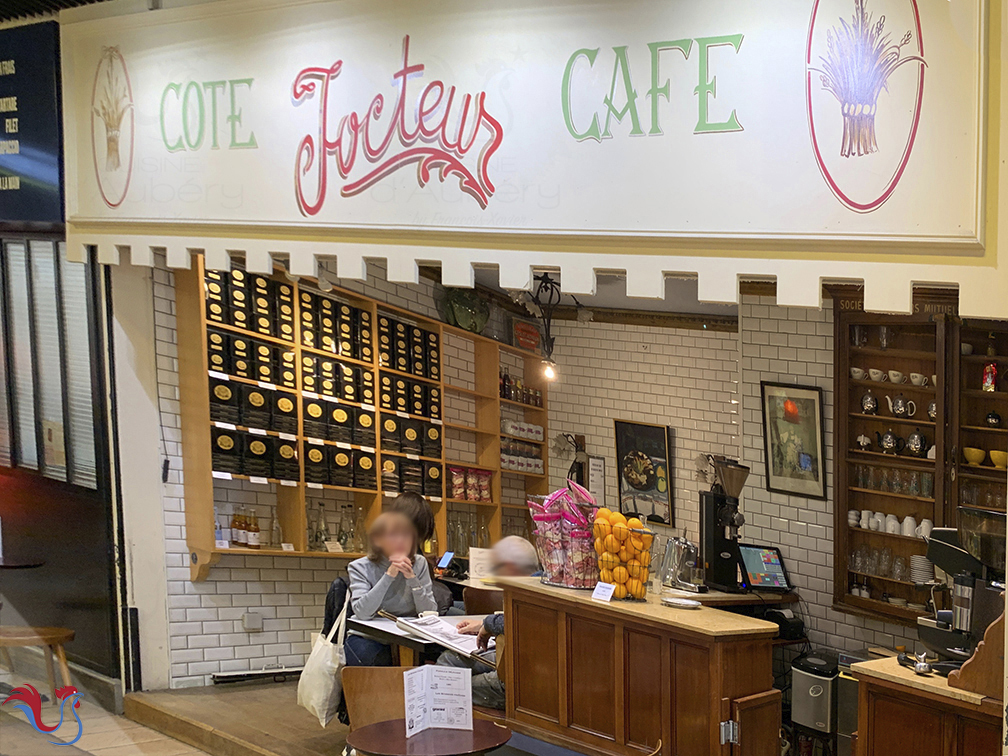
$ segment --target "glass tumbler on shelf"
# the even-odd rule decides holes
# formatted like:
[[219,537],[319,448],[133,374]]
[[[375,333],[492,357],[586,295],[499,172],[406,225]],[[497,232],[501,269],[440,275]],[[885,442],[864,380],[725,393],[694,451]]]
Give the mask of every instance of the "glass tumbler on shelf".
[[921,476],[920,472],[916,471],[909,472],[906,489],[906,493],[911,496],[916,497],[920,497],[921,482],[920,480]]
[[906,560],[902,557],[896,557],[893,562],[892,571],[892,579],[899,581],[907,581],[908,576]]
[[872,549],[867,559],[864,572],[871,575],[879,575],[881,556],[879,549],[875,549]]
[[853,325],[851,328],[851,340],[852,346],[859,347],[863,347],[867,345],[868,337],[868,331],[866,325]]
[[903,488],[903,476],[901,470],[897,469],[893,469],[890,474],[890,491],[896,494],[900,494],[904,493]]
[[890,576],[892,568],[893,556],[891,549],[885,546],[880,553],[878,573],[880,577],[886,577]]
[[929,472],[924,472],[921,476],[921,496],[924,498],[933,498],[934,492],[934,474]]
[[888,468],[880,468],[879,472],[877,489],[882,492],[890,492],[891,488],[890,479],[890,473]]
[[895,337],[895,329],[890,326],[883,325],[879,327],[879,347],[884,350],[887,349],[893,345]]

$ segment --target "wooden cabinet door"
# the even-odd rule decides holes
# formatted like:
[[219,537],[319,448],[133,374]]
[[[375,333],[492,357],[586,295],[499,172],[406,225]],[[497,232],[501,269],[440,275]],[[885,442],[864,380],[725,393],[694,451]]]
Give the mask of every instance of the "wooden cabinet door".
[[1001,752],[1001,730],[999,724],[989,724],[975,720],[961,718],[959,722],[958,732],[959,740],[957,755],[962,756],[999,756]]
[[732,717],[739,727],[739,743],[732,746],[732,756],[780,756],[781,691],[771,690],[766,692],[738,699],[732,702]]
[[560,688],[562,661],[560,655],[559,630],[560,614],[555,610],[530,604],[514,602],[514,631],[509,639],[513,677],[508,687],[514,691],[515,711],[557,723],[560,719]]
[[865,756],[893,756],[897,754],[911,756],[945,756],[945,716],[938,710],[881,695],[876,691],[870,691],[869,714],[870,730],[866,732],[863,725],[859,719],[859,741],[866,740],[863,744]]

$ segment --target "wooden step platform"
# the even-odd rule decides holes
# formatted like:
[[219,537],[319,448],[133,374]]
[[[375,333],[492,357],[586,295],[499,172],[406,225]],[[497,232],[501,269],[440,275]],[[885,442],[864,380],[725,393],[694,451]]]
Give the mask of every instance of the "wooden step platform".
[[[325,729],[304,709],[297,705],[297,682],[275,683],[270,682],[206,687],[129,694],[124,699],[125,717],[217,756],[340,756],[344,748],[348,729],[335,719]],[[498,720],[503,712],[475,707],[474,716]],[[522,752],[505,746],[494,755],[528,756]]]

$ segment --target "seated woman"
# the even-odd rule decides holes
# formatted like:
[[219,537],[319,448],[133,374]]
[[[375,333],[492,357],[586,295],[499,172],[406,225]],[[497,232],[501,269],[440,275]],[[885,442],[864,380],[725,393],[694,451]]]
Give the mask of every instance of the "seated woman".
[[[377,517],[368,530],[368,555],[350,563],[348,569],[350,580],[350,600],[355,618],[366,620],[374,618],[380,609],[395,616],[417,616],[420,612],[437,611],[427,561],[418,551],[418,537],[412,521],[401,512],[386,512]],[[347,636],[345,644],[347,666],[392,666],[391,647],[373,639],[352,633]]]
[[[464,620],[457,625],[457,630],[464,634],[476,634],[481,662],[460,655],[452,651],[443,652],[436,663],[443,666],[467,667],[473,670],[472,687],[472,704],[502,710],[505,706],[505,689],[496,672],[496,655],[494,650],[487,650],[489,639],[504,633],[504,614],[491,614],[479,620]],[[491,567],[493,575],[518,577],[535,575],[539,569],[538,557],[534,546],[527,540],[518,536],[508,536],[497,542],[491,550]]]

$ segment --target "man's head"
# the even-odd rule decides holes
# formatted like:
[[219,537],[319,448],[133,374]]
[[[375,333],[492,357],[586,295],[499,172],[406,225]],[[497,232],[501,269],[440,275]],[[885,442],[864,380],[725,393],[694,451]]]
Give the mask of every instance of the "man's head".
[[517,536],[507,536],[496,543],[491,550],[491,567],[494,575],[506,577],[530,576],[539,570],[538,557],[534,546],[524,538]]

